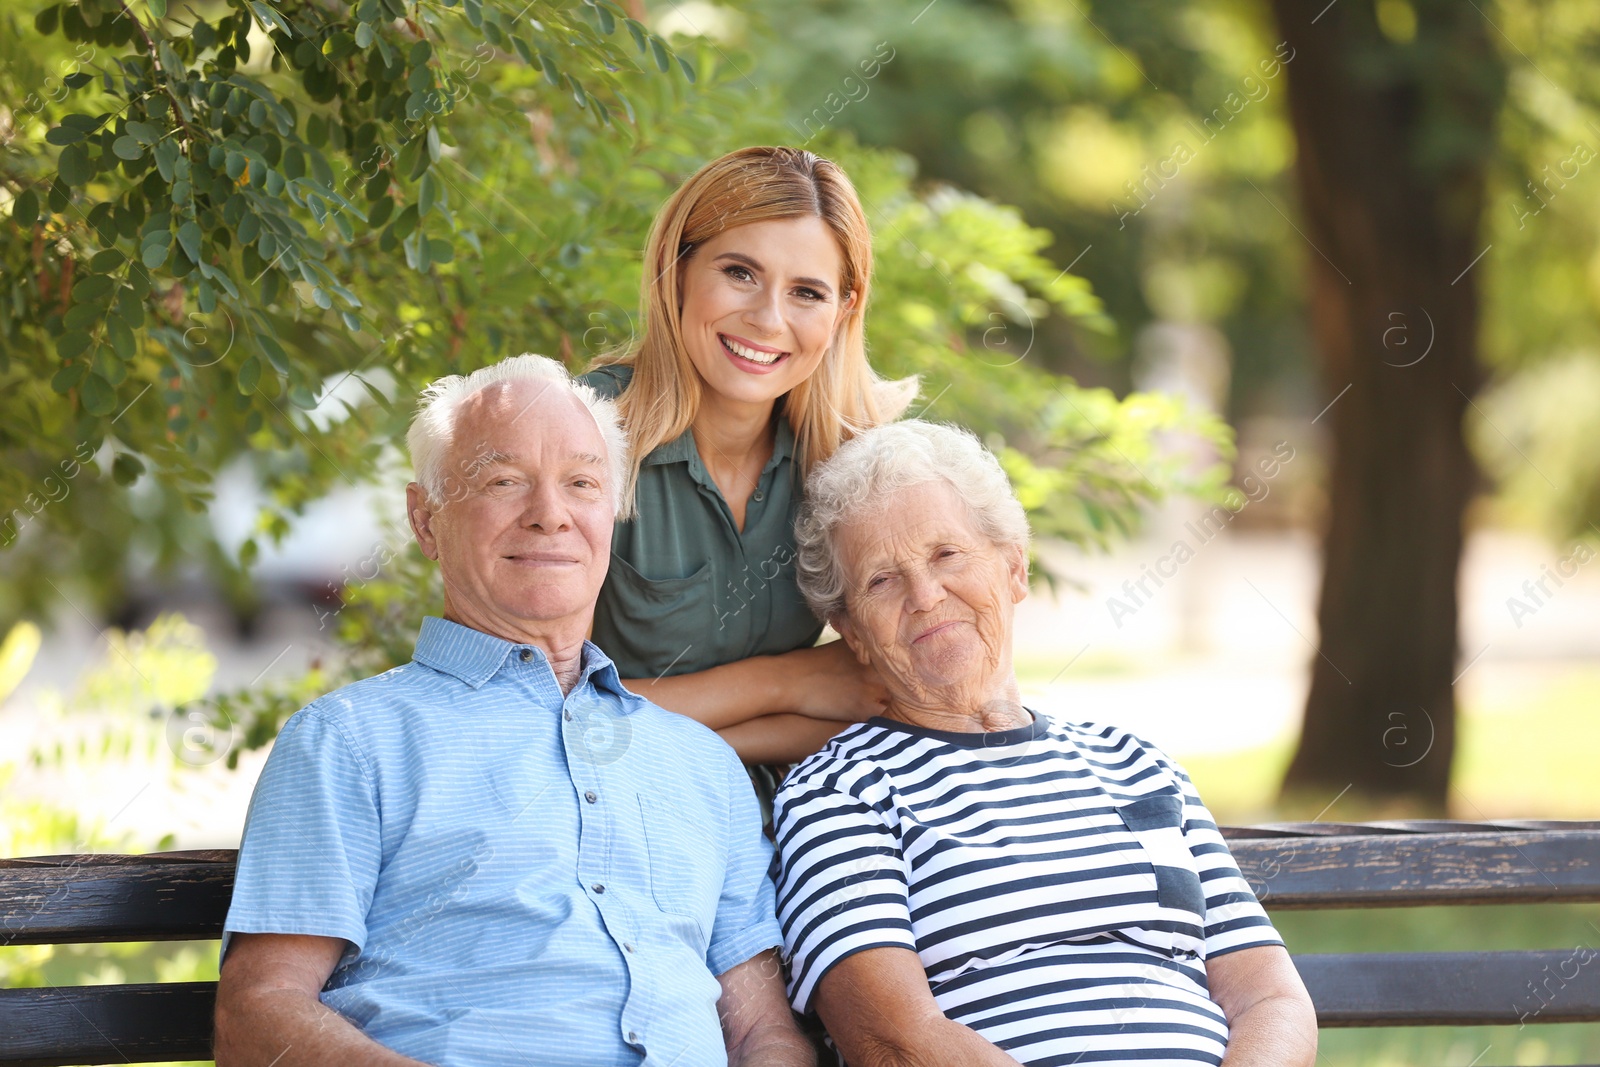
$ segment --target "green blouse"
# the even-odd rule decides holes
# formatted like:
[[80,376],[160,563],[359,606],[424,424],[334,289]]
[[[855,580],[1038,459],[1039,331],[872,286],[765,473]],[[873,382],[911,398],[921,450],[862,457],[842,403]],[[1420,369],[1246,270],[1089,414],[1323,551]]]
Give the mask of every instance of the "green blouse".
[[[740,532],[728,505],[700,459],[691,430],[652,451],[642,462],[637,487],[635,519],[615,525],[610,569],[598,599],[592,639],[614,661],[622,678],[654,678],[695,672],[753,656],[782,653],[813,645],[823,629],[806,605],[795,581],[793,522],[802,496],[793,454],[794,435],[786,419],[779,418],[774,451],[747,503],[745,529]],[[610,364],[578,378],[611,399],[620,394],[631,380],[632,367]]]

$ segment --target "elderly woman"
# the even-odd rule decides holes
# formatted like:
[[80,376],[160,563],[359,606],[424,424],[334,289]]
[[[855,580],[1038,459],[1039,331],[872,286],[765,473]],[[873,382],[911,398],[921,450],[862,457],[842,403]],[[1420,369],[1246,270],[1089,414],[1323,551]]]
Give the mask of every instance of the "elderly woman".
[[888,687],[887,712],[842,732],[788,775],[776,798],[779,901],[795,1008],[818,1014],[851,1067],[885,1064],[1142,1064],[1311,1065],[1315,1060],[1316,1024],[1308,997],[1276,931],[1253,895],[1184,770],[1161,752],[1117,727],[1058,721],[1023,707],[1010,660],[1014,607],[1027,593],[1028,524],[1000,466],[974,437],[951,428],[910,420],[869,431],[846,443],[812,473],[798,527],[798,575],[806,600]]

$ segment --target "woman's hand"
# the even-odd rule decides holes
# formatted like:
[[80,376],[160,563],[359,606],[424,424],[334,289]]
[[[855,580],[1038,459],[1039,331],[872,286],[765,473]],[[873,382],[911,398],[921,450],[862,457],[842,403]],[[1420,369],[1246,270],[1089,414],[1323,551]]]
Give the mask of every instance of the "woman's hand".
[[838,722],[859,722],[883,712],[887,706],[888,692],[874,668],[860,664],[843,640],[797,650],[774,657],[780,667],[777,684],[781,686],[777,707],[814,718]]

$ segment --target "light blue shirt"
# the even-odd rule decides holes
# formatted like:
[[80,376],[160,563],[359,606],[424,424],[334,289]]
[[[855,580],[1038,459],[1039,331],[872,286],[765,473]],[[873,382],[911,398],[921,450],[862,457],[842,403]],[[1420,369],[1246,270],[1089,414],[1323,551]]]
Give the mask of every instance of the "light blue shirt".
[[433,1065],[725,1065],[716,976],[782,941],[767,873],[771,857],[752,788],[736,756],[710,729],[625,691],[608,657],[586,641],[580,679],[564,697],[543,653],[434,617],[423,622],[412,662],[328,694],[290,717],[269,756],[249,807],[221,953],[233,931],[335,936],[350,943],[320,998],[382,1045]]

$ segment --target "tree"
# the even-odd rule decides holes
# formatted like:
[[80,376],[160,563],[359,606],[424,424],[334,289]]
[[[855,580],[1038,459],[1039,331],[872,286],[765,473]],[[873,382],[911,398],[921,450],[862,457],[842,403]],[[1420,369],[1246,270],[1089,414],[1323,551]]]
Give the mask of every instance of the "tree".
[[[1457,583],[1465,507],[1476,487],[1476,470],[1463,435],[1463,415],[1484,379],[1478,358],[1479,304],[1473,266],[1484,251],[1480,229],[1505,75],[1484,17],[1469,4],[1418,2],[1413,23],[1382,25],[1368,5],[1340,4],[1319,13],[1297,0],[1274,0],[1280,31],[1299,55],[1289,73],[1289,102],[1299,153],[1295,171],[1308,239],[1318,254],[1308,258],[1313,324],[1321,357],[1334,443],[1319,620],[1320,639],[1302,735],[1284,787],[1332,797],[1351,784],[1371,797],[1407,797],[1440,811],[1445,807],[1456,720]],[[1396,325],[1420,331],[1430,322],[1432,345],[1424,354],[1384,343]]]
[[[238,589],[256,546],[247,541],[238,561],[218,546],[205,516],[211,478],[228,464],[258,458],[277,505],[260,532],[280,536],[294,510],[334,486],[361,480],[377,461],[393,383],[445,374],[469,344],[501,348],[510,322],[529,348],[617,321],[604,299],[621,295],[589,254],[607,228],[636,226],[642,205],[623,195],[637,151],[635,99],[648,118],[672,110],[694,71],[689,61],[614,5],[535,3],[517,9],[478,1],[232,2],[168,14],[166,1],[83,0],[41,7],[29,31],[7,13],[7,141],[0,182],[11,221],[0,249],[5,297],[0,314],[0,544],[8,548],[6,612],[38,612],[79,575],[101,609],[114,605],[130,579],[130,554],[153,559],[157,574],[197,560]],[[499,219],[509,205],[539,237],[509,251],[519,268],[491,276],[500,283],[524,279],[517,300],[482,304],[482,276],[452,267],[458,253],[505,260],[510,239]],[[543,164],[516,204],[483,202],[496,153],[462,138],[502,139],[521,128],[520,150],[498,164]],[[367,390],[344,410],[310,416],[331,384],[347,377]]]

